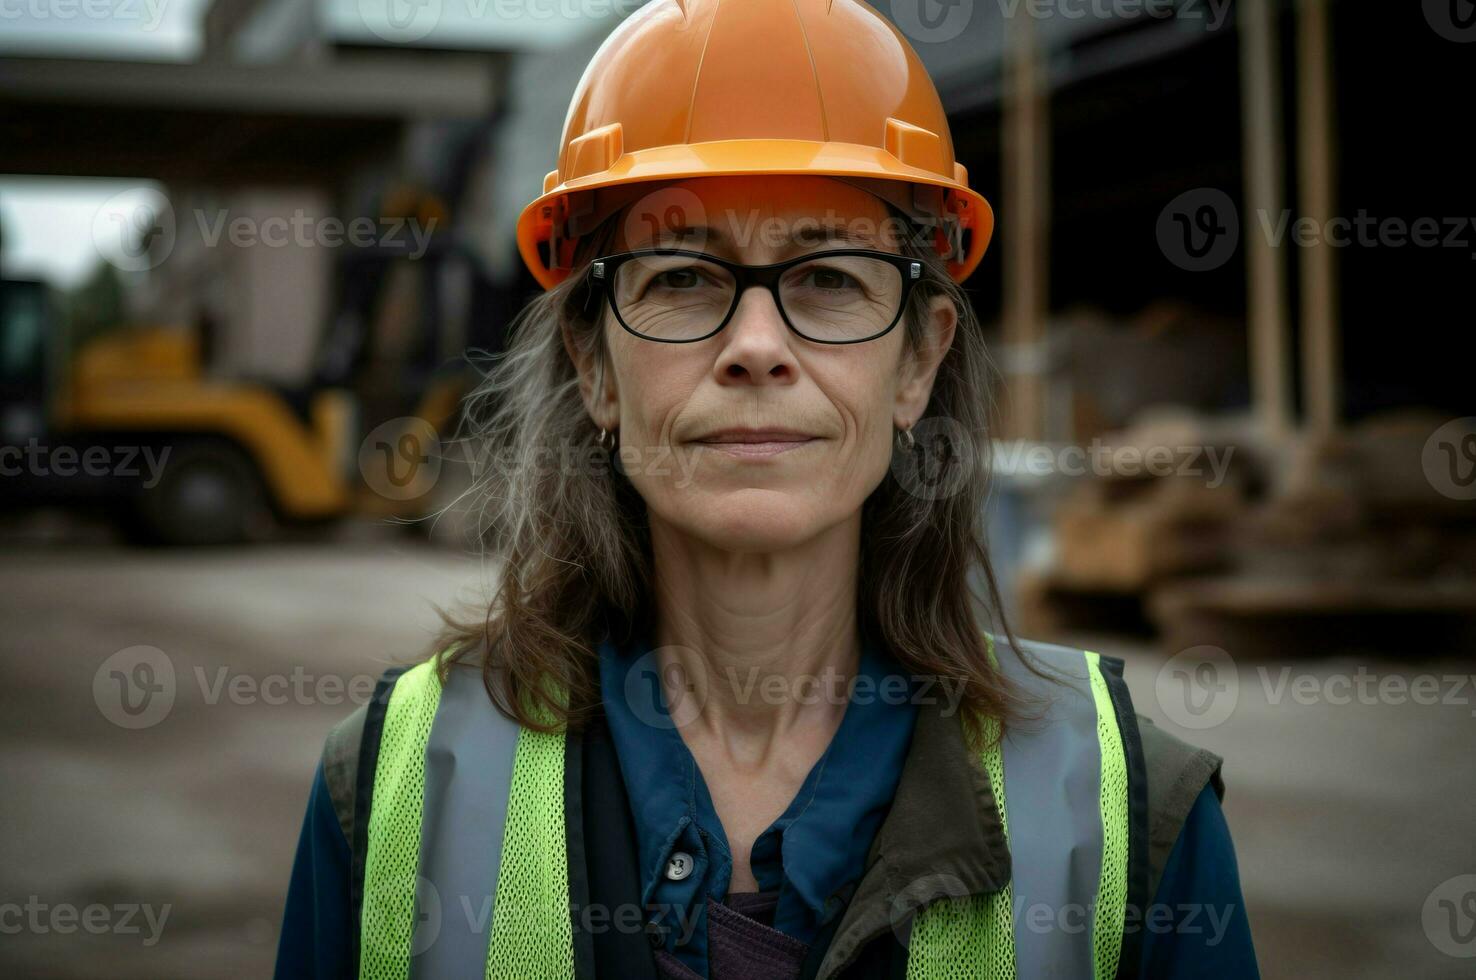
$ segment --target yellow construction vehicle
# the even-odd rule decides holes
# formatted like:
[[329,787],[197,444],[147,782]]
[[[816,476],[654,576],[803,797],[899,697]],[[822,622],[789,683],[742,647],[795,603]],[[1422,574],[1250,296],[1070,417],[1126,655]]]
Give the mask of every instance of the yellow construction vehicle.
[[[439,467],[437,435],[452,428],[469,375],[456,340],[433,321],[413,355],[376,359],[372,342],[375,288],[357,290],[362,301],[342,304],[322,346],[314,379],[297,389],[211,372],[199,329],[121,328],[67,351],[43,282],[0,280],[0,503],[14,505],[55,504],[106,508],[137,539],[190,546],[256,539],[274,524],[317,523],[359,513],[405,517],[424,515],[434,500],[427,477]],[[358,249],[344,260],[344,279],[377,285],[410,259]],[[433,283],[445,280],[446,264],[471,261],[465,256],[441,252],[417,258],[409,273]],[[438,303],[425,303],[425,316],[434,320]]]

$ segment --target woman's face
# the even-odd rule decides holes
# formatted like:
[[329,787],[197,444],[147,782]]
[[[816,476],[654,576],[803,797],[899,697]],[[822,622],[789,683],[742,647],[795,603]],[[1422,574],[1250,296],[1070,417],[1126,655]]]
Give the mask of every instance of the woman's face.
[[[952,338],[958,313],[945,296],[932,300],[924,332],[928,344],[914,353],[905,346],[905,320],[876,340],[840,345],[809,342],[787,328],[768,289],[751,288],[743,294],[729,323],[715,335],[689,344],[645,340],[622,328],[605,305],[603,326],[610,367],[598,392],[591,364],[580,364],[585,400],[596,425],[618,432],[620,465],[657,520],[723,551],[772,551],[796,545],[855,515],[889,469],[895,429],[915,424],[925,410],[938,365]],[[897,253],[899,236],[882,201],[856,188],[821,176],[703,177],[662,185],[624,211],[614,251],[661,245],[694,249],[737,262],[758,265],[837,248],[878,248]],[[728,429],[787,430],[773,439],[755,433],[723,434]],[[694,279],[668,278],[668,289],[692,286]]]

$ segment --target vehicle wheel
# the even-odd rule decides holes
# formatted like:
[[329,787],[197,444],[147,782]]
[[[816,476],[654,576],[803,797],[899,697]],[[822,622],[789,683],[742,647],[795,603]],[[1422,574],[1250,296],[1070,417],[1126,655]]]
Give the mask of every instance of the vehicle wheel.
[[250,539],[266,518],[264,497],[255,467],[243,453],[227,443],[191,442],[173,445],[158,483],[150,488],[140,488],[137,503],[138,527],[149,541],[170,545],[199,546],[238,543]]

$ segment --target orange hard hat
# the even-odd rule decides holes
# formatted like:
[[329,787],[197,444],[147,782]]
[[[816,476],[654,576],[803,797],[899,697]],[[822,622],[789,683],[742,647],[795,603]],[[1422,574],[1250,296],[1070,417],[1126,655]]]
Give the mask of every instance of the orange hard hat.
[[837,177],[893,202],[914,218],[936,226],[934,242],[954,280],[963,281],[980,262],[994,227],[989,203],[968,185],[966,168],[955,160],[951,134],[936,88],[912,47],[890,22],[859,0],[652,0],[621,23],[595,52],[576,89],[563,128],[557,168],[544,177],[543,193],[523,210],[516,230],[520,254],[540,283],[550,289],[571,274],[576,241],[617,205],[634,199],[627,184],[737,174],[807,174]]

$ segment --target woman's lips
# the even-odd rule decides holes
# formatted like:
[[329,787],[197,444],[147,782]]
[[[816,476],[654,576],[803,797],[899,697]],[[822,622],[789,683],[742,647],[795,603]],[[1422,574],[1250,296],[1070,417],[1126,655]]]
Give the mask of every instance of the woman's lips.
[[818,440],[814,437],[797,432],[766,430],[734,430],[719,432],[698,440],[694,444],[714,449],[734,457],[745,458],[760,458],[773,456],[803,447]]
[[742,458],[759,458],[773,456],[803,447],[818,440],[807,437],[799,439],[776,440],[755,442],[739,441],[699,441],[696,445],[711,448],[729,455]]

